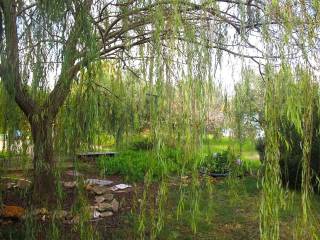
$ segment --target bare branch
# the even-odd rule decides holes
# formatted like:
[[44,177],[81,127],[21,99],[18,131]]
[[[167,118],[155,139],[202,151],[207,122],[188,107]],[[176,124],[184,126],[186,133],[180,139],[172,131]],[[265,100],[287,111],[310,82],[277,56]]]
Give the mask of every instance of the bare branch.
[[35,4],[34,2],[33,4],[31,4],[25,7],[18,12],[17,11],[17,16],[19,16],[28,10],[32,8],[37,6],[36,2]]

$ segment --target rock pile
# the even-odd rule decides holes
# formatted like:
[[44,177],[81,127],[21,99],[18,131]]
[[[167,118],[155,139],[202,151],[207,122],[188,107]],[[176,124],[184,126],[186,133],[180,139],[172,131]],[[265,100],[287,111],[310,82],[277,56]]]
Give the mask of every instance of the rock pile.
[[[114,213],[118,212],[120,205],[118,201],[114,196],[113,192],[121,192],[126,189],[132,186],[125,184],[119,184],[113,185],[113,181],[102,179],[86,179],[84,181],[86,190],[94,194],[94,204],[89,207],[91,214],[92,219],[106,218],[114,215]],[[77,181],[70,181],[68,182],[62,182],[63,186],[68,189],[77,187]],[[76,172],[76,174],[81,176],[82,174]],[[73,222],[70,219],[69,222]]]
[[94,219],[101,218],[109,217],[111,216],[119,210],[119,202],[114,198],[114,194],[110,193],[110,189],[105,186],[103,186],[95,185],[88,189],[91,191],[95,194],[95,203],[92,207],[91,205],[92,212],[92,216]]
[[5,187],[6,187],[7,190],[19,188],[17,189],[26,189],[30,187],[31,185],[31,181],[27,179],[15,179],[17,180],[7,182]]

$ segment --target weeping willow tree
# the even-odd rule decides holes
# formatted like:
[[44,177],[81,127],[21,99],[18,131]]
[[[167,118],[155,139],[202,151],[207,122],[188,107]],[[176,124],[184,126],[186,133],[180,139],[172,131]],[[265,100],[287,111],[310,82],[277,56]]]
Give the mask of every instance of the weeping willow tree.
[[[218,1],[211,1],[200,3],[189,1],[56,1],[17,1],[5,0],[0,2],[1,10],[1,82],[4,86],[8,95],[19,107],[29,123],[34,147],[34,194],[47,202],[54,191],[54,177],[52,172],[55,167],[52,127],[61,107],[69,96],[73,84],[80,76],[82,71],[90,70],[89,66],[102,59],[115,59],[118,65],[129,71],[135,71],[131,67],[141,63],[141,68],[134,73],[141,77],[152,77],[149,84],[154,92],[162,88],[165,81],[173,81],[174,68],[180,66],[181,73],[187,72],[190,79],[197,77],[199,83],[206,77],[201,75],[210,65],[207,60],[212,56],[207,49],[217,49],[216,60],[220,60],[223,50],[238,55],[235,46],[230,44],[226,34],[237,36],[244,30],[249,31],[254,28],[252,23],[262,21],[258,16],[261,9],[257,4],[238,2],[222,7]],[[179,57],[183,63],[176,63],[175,57]],[[246,17],[244,12],[246,8],[251,13]]]
[[[21,119],[28,122],[34,147],[34,176],[33,183],[34,199],[43,202],[54,200],[56,159],[54,152],[61,146],[65,146],[67,151],[73,151],[86,145],[90,147],[95,140],[94,134],[108,129],[121,135],[124,131],[118,121],[124,121],[122,125],[137,127],[140,118],[132,110],[139,101],[148,100],[148,123],[156,143],[156,158],[165,165],[161,152],[170,140],[177,140],[185,154],[181,159],[193,163],[193,180],[194,194],[192,218],[196,219],[199,206],[198,182],[196,167],[199,160],[196,153],[205,132],[206,111],[212,102],[209,96],[212,86],[213,73],[222,63],[225,54],[252,60],[258,67],[266,82],[266,101],[265,108],[267,147],[266,154],[266,170],[263,183],[264,194],[261,209],[261,236],[265,239],[279,239],[279,197],[281,193],[279,182],[279,153],[278,144],[282,137],[278,134],[279,117],[283,112],[273,106],[282,102],[282,93],[286,88],[287,82],[276,73],[284,63],[294,67],[299,63],[311,71],[316,67],[318,49],[319,1],[298,1],[284,0],[262,1],[254,0],[244,1],[240,0],[230,1],[221,0],[191,1],[186,0],[156,1],[136,0],[130,1],[84,0],[50,1],[46,0],[30,1],[0,0],[0,38],[1,62],[0,67],[1,87],[6,90],[1,92],[1,103],[6,102],[6,111],[1,112],[3,126],[12,124],[17,119],[15,114],[10,114],[18,107],[23,114]],[[303,192],[303,219],[306,224],[309,206],[309,161],[310,125],[313,120],[307,107],[301,119],[296,117],[301,109],[292,101],[287,111],[301,131],[304,143]],[[166,194],[166,168],[164,167],[160,193]],[[155,218],[155,235],[163,224],[161,218]],[[161,210],[165,201],[164,196],[158,205]],[[304,98],[306,106],[312,103]],[[63,131],[67,124],[69,131]],[[131,78],[126,83],[123,78]],[[131,96],[118,96],[125,93]],[[102,97],[104,93],[111,96]],[[144,229],[143,220],[140,226]],[[131,87],[133,91],[125,91]],[[135,94],[143,94],[140,98]]]

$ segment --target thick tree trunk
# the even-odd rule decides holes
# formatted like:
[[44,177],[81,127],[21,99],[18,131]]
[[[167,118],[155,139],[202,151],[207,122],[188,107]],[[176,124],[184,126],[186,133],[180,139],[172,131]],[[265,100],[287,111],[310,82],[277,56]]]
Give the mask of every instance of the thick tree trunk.
[[56,187],[55,176],[54,171],[56,170],[55,166],[56,166],[54,158],[53,149],[52,124],[48,119],[34,118],[31,121],[31,128],[34,147],[33,151],[34,153],[33,162],[34,170],[33,193],[33,200],[40,204],[48,204],[53,205],[56,201]]

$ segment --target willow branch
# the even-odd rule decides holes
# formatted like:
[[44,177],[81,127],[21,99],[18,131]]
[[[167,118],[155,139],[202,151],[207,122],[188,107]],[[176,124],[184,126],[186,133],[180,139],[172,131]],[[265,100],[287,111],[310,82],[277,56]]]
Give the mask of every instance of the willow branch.
[[[82,61],[75,62],[78,60],[79,54],[77,50],[77,43],[81,33],[82,35],[82,26],[80,12],[76,12],[74,25],[71,31],[63,50],[63,55],[64,57],[62,65],[62,69],[57,83],[44,104],[43,107],[47,112],[49,119],[54,119],[60,108],[62,106],[71,90],[71,86],[73,81],[77,74],[81,70]],[[85,6],[86,10],[90,9],[92,1],[87,1]]]

